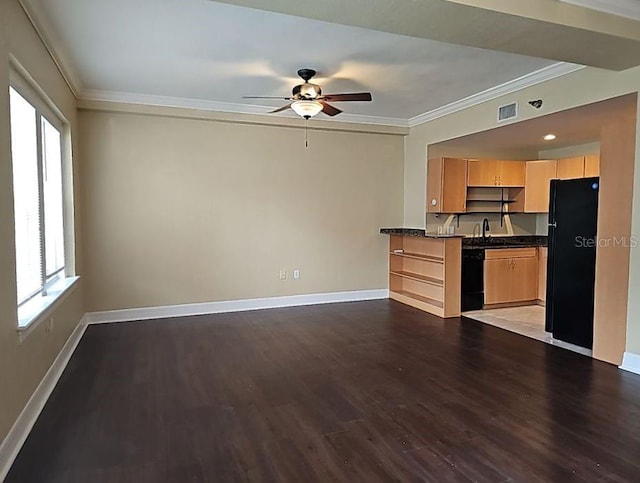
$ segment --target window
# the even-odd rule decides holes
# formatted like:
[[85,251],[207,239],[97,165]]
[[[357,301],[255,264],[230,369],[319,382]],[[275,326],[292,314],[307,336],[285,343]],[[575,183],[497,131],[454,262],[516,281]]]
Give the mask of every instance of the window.
[[66,277],[65,262],[63,187],[63,124],[38,97],[27,88],[14,86],[12,81],[9,94],[10,107],[11,155],[12,160],[15,228],[16,270],[18,321],[19,327],[26,327],[64,291],[71,280]]

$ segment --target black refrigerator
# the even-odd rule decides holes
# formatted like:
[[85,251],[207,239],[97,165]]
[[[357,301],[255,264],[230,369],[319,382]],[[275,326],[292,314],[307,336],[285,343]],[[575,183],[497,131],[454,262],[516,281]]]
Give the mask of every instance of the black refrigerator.
[[595,279],[596,247],[599,177],[567,180],[552,180],[550,192],[546,304],[545,331],[553,333],[553,338],[579,346],[591,349],[593,344],[594,291]]

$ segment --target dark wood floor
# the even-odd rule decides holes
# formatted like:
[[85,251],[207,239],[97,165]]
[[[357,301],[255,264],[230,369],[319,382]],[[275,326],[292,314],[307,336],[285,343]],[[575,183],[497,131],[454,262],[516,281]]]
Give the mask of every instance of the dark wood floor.
[[640,481],[640,377],[587,357],[467,319],[444,321],[397,303],[386,300],[93,326],[89,327],[8,476],[7,482],[162,482],[289,481],[293,482],[466,481]]

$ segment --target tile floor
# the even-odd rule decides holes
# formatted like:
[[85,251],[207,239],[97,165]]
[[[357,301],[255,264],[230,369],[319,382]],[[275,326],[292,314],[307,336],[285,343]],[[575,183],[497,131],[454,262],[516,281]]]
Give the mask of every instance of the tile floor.
[[590,356],[593,354],[591,350],[553,339],[552,334],[545,332],[544,328],[545,312],[545,308],[538,305],[530,305],[528,306],[481,310],[465,312],[462,315],[469,318],[513,332],[586,355]]

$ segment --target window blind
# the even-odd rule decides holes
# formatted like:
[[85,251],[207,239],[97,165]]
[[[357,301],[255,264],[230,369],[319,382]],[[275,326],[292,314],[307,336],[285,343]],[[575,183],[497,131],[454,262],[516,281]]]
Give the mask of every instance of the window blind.
[[62,168],[62,136],[60,130],[42,114],[42,112],[14,88],[10,87],[11,150],[12,156],[16,252],[17,302],[19,307],[37,294],[46,295],[47,282],[53,282],[64,269],[65,264],[64,255]]
[[42,238],[40,212],[40,196],[38,166],[38,126],[36,109],[15,90],[10,87],[11,143],[13,178],[16,254],[17,298],[19,305],[40,291],[42,287],[42,253],[41,246]]

